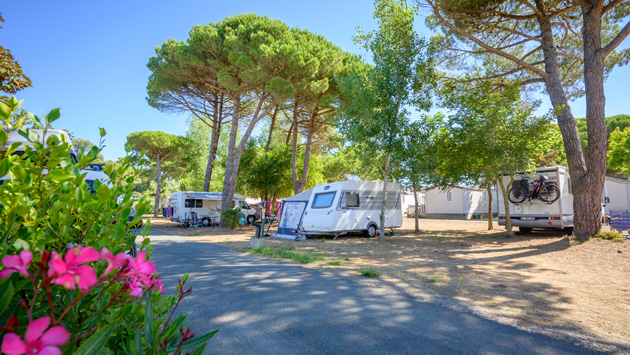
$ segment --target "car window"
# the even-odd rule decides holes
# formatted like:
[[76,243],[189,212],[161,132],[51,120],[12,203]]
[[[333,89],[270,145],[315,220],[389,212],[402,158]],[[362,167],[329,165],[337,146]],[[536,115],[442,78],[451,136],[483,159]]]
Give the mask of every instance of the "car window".
[[331,206],[333,202],[336,192],[327,192],[325,193],[321,193],[315,194],[311,207],[312,208],[326,208]]

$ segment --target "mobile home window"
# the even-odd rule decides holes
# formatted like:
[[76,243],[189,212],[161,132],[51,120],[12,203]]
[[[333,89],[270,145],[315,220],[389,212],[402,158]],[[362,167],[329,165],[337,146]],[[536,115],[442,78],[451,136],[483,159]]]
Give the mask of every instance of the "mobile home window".
[[193,199],[185,199],[185,206],[186,208],[190,208],[195,207],[195,200]]
[[347,193],[346,194],[346,207],[360,207],[360,201],[359,194],[355,192],[349,192]]
[[453,201],[452,198],[452,193],[451,191],[447,191],[446,194],[446,200],[447,202],[451,202]]
[[323,193],[315,194],[312,204],[311,208],[327,208],[331,206],[335,196],[336,192],[326,192],[328,193]]
[[203,200],[195,200],[196,204],[196,208],[201,208],[203,203]]

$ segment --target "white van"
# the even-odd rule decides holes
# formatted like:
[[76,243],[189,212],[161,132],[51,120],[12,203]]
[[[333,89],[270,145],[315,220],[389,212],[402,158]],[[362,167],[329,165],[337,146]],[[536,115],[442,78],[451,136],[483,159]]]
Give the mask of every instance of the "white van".
[[[203,226],[208,226],[219,223],[221,214],[222,193],[217,192],[180,191],[172,194],[171,199],[172,214],[170,220],[179,223],[189,223],[192,211],[196,213],[198,218]],[[244,196],[235,193],[233,200],[236,206],[240,208],[241,212],[245,217],[246,221],[250,224],[259,219],[259,215],[257,211],[244,201]]]
[[[376,181],[349,180],[340,182],[319,185],[313,188],[301,218],[299,233],[304,237],[310,235],[338,235],[361,232],[366,233],[371,237],[375,237],[380,227],[380,215],[384,196],[382,191],[384,182]],[[387,203],[385,221],[385,228],[391,229],[402,227],[402,221],[401,192],[398,183],[387,183]],[[280,225],[282,227],[282,215]]]
[[[572,186],[567,167],[558,166],[554,167],[540,168],[530,173],[524,173],[513,175],[513,182],[510,189],[515,186],[535,183],[539,179],[541,175],[546,177],[550,181],[555,182],[560,192],[559,198],[555,201],[550,203],[537,199],[526,199],[520,203],[509,202],[510,218],[513,226],[518,227],[520,232],[525,233],[529,232],[534,228],[546,228],[565,229],[568,233],[572,233],[574,220]],[[501,189],[498,189],[498,208],[499,214],[498,225],[506,225],[506,219],[505,206]],[[512,177],[510,176],[502,176],[503,184],[507,187]]]

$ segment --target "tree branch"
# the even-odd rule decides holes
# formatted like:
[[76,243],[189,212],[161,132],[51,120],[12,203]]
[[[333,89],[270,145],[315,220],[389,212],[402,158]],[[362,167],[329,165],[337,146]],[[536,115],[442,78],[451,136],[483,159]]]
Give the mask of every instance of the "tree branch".
[[605,58],[606,57],[630,34],[630,20],[619,33],[610,41],[608,45],[607,45],[603,48],[599,50],[601,55]]
[[602,9],[602,15],[606,13],[614,8],[622,2],[624,0],[612,0],[609,4],[605,5]]
[[547,78],[548,74],[538,68],[515,57],[505,52],[496,49],[488,45],[477,38],[453,25],[449,22],[444,19],[440,13],[437,5],[430,0],[427,0],[427,3],[431,6],[434,13],[440,22],[454,32],[459,34],[467,38],[473,42],[493,53],[497,54],[522,66],[543,78]]

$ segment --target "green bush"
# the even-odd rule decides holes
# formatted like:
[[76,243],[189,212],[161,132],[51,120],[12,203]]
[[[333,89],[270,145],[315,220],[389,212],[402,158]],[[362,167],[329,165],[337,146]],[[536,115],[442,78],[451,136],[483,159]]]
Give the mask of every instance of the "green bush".
[[235,209],[229,208],[222,212],[221,215],[222,220],[226,227],[230,229],[236,229],[238,226],[240,222],[241,211],[239,209]]
[[601,232],[591,238],[593,238],[607,240],[609,240],[617,242],[623,242],[626,240],[624,236],[620,233],[618,231],[612,230],[611,231]]
[[[143,229],[139,256],[134,260],[125,253],[136,239],[134,225],[140,222],[140,217],[149,211],[149,200],[142,199],[135,204],[136,218],[128,224],[133,204],[132,191],[138,172],[130,156],[105,167],[104,171],[109,177],[109,182],[94,181],[92,194],[81,170],[97,159],[101,149],[97,147],[79,153],[76,163],[69,152],[72,144],[55,136],[50,137],[44,143],[37,132],[12,123],[11,118],[22,103],[13,98],[6,103],[0,102],[0,121],[7,129],[0,129],[0,176],[8,178],[0,184],[0,250],[4,268],[0,273],[0,329],[4,334],[21,340],[29,325],[36,321],[49,322],[51,327],[58,327],[58,346],[64,354],[77,353],[173,353],[196,346],[203,350],[205,343],[214,333],[198,337],[190,336],[185,317],[171,317],[177,306],[190,292],[180,280],[177,296],[162,297],[159,277],[150,261],[151,245],[148,236],[149,222]],[[55,109],[43,118],[28,114],[35,128],[46,131],[59,116],[59,109]],[[32,146],[20,147],[20,143],[6,144],[16,129]],[[68,271],[64,271],[57,263],[64,264]],[[144,265],[146,272],[140,273],[140,265]],[[101,138],[106,132],[101,128]]]

